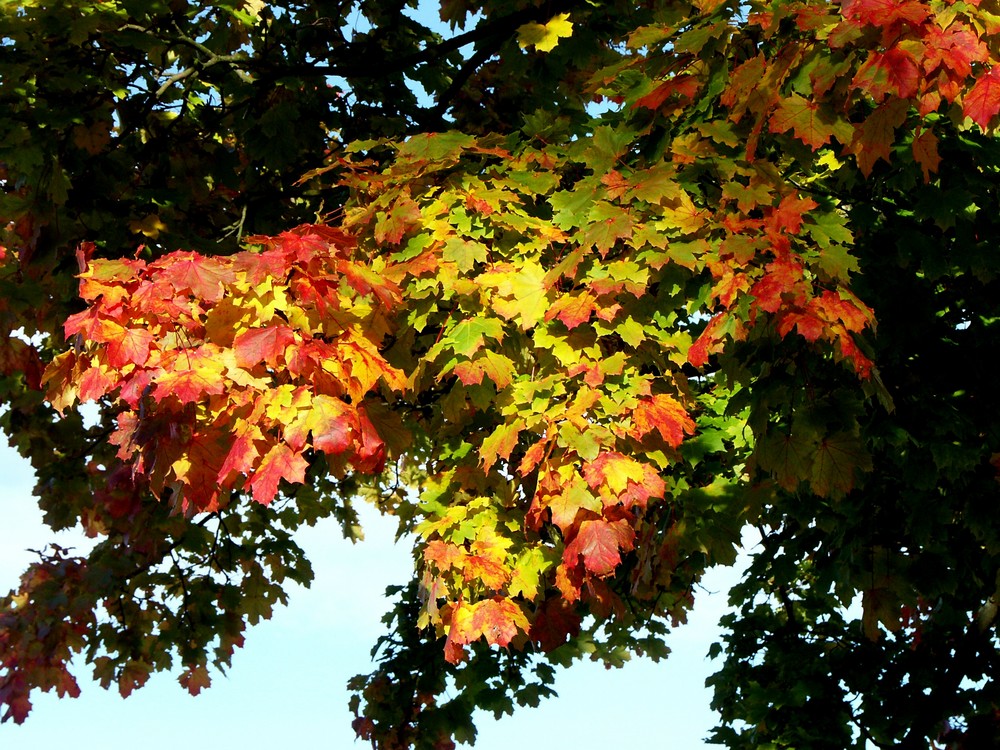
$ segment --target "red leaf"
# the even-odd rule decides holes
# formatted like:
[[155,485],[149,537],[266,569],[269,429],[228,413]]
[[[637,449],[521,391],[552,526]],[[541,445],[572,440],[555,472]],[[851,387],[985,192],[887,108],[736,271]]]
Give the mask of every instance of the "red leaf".
[[979,77],[972,89],[964,96],[963,107],[964,115],[971,118],[985,131],[991,121],[1000,111],[1000,65],[993,67],[986,73]]
[[153,336],[148,330],[128,328],[122,330],[121,335],[114,340],[108,342],[106,350],[108,364],[116,368],[121,368],[128,364],[134,364],[138,366],[144,365],[148,359],[150,347],[153,341]]
[[816,208],[818,204],[811,198],[802,198],[796,194],[791,194],[784,197],[778,207],[773,210],[766,222],[767,229],[774,231],[783,231],[795,235],[800,231],[804,214]]
[[610,523],[603,519],[582,521],[578,534],[566,548],[563,557],[567,565],[574,565],[579,557],[583,558],[584,565],[588,571],[597,575],[610,575],[621,561],[620,550],[631,550],[633,545],[634,532],[625,520],[620,520]]
[[250,427],[235,439],[217,476],[218,482],[224,482],[233,471],[248,476],[252,471],[254,463],[260,456],[255,444],[256,440],[263,440],[263,435],[258,427]]
[[447,640],[445,646],[445,659],[453,664],[461,661],[464,656],[463,646],[483,636],[490,645],[507,646],[519,631],[528,632],[530,625],[520,606],[505,597],[499,596],[471,604],[460,602],[452,609]]
[[574,638],[579,632],[582,619],[571,604],[561,597],[553,597],[543,602],[536,614],[529,633],[531,639],[540,645],[543,651],[548,652],[566,643],[568,638]]
[[641,438],[655,428],[667,443],[675,448],[681,444],[685,434],[693,434],[696,426],[682,405],[672,397],[666,394],[660,394],[639,402],[633,413],[633,428],[631,434],[637,438]]
[[674,94],[678,94],[682,100],[691,101],[701,87],[701,83],[697,77],[690,75],[680,75],[662,83],[650,93],[637,100],[633,106],[656,110],[669,98]]
[[295,335],[289,327],[282,325],[277,325],[243,331],[235,337],[233,344],[237,366],[248,369],[262,362],[274,367],[280,358],[284,357],[286,348],[295,341]]
[[865,24],[887,27],[894,23],[905,22],[914,26],[922,23],[930,14],[930,9],[922,3],[915,0],[848,0],[844,3],[842,11],[845,18]]
[[867,61],[858,71],[851,85],[866,92],[877,102],[881,102],[886,96],[894,94],[902,98],[910,98],[916,95],[920,79],[920,72],[916,61],[911,54],[902,50],[898,47],[893,47],[883,52],[873,52]]
[[183,403],[197,402],[204,394],[222,394],[226,387],[226,381],[223,376],[224,368],[219,358],[219,349],[213,345],[204,345],[196,349],[181,350],[170,360],[154,371],[155,387],[154,397],[158,403],[168,396],[174,396]]
[[374,474],[383,470],[386,460],[386,446],[377,431],[364,406],[360,406],[357,410],[361,436],[361,442],[352,461],[356,469],[363,473]]
[[201,255],[191,252],[173,252],[160,260],[150,269],[158,271],[158,279],[167,282],[179,293],[188,292],[197,299],[209,302],[216,302],[223,297],[225,286],[235,281],[236,277],[228,262],[223,260]]
[[794,306],[801,305],[804,301],[804,268],[798,263],[790,259],[782,261],[776,261],[767,265],[767,274],[752,286],[749,292],[756,298],[758,307],[770,313],[775,313],[785,306]]
[[399,287],[368,267],[351,261],[344,260],[338,263],[338,268],[348,283],[358,294],[366,296],[373,293],[383,305],[388,308],[394,307],[401,299]]
[[292,451],[287,445],[279,444],[272,447],[255,472],[250,482],[254,501],[268,506],[278,492],[279,481],[284,480],[294,483],[302,483],[305,478],[305,471],[308,465],[304,458],[298,453]]

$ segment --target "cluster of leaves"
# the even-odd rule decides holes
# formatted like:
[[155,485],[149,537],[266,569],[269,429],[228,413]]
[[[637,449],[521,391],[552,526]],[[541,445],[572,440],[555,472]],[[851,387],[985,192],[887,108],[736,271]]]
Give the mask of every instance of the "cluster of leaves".
[[[249,238],[259,248],[220,256],[218,246],[125,261],[91,243],[79,247],[79,296],[87,306],[64,321],[70,348],[57,354],[14,340],[3,360],[15,413],[28,425],[81,399],[98,399],[106,417],[82,448],[62,448],[82,430],[71,414],[49,445],[28,430],[18,444],[35,458],[54,444],[90,469],[60,479],[80,494],[52,525],[78,520],[107,539],[88,562],[52,557],[26,576],[0,616],[0,699],[23,721],[32,687],[75,692],[65,659],[85,647],[103,679],[127,692],[179,650],[192,693],[207,683],[207,650],[217,636],[215,663],[227,663],[247,621],[267,614],[284,576],[309,577],[285,529],[330,513],[351,524],[350,492],[392,458],[409,486],[404,492],[375,476],[376,503],[416,536],[416,575],[387,619],[376,673],[353,680],[356,732],[379,747],[439,747],[475,737],[468,716],[478,706],[501,713],[548,694],[552,667],[586,654],[614,665],[636,652],[664,656],[661,635],[694,604],[694,587],[706,565],[732,562],[743,524],[757,524],[763,544],[735,597],[723,670],[713,679],[723,722],[715,738],[731,747],[978,744],[997,733],[995,620],[1000,531],[993,517],[1000,436],[986,355],[996,344],[995,185],[1000,154],[991,130],[1000,111],[999,11],[991,2],[778,0],[744,5],[709,0],[692,4],[484,3],[476,27],[426,53],[393,37],[407,22],[364,5],[373,40],[416,69],[436,100],[412,136],[341,111],[343,132],[376,136],[332,151],[298,185],[267,177],[283,207],[314,208],[309,195],[347,201],[333,227],[314,223]],[[271,57],[278,29],[305,28],[306,8],[279,14],[253,2],[204,13],[173,3],[168,40],[182,21],[204,26],[180,43],[190,57],[158,69],[158,94],[225,70],[221,110],[237,106],[242,92],[302,71],[364,76],[347,58],[325,65],[311,48],[276,74]],[[37,261],[38,181],[6,191],[32,208],[11,214],[3,282],[15,289],[45,289],[56,312],[68,310],[64,273]],[[45,650],[31,649],[25,633],[55,617],[63,624]],[[472,7],[447,1],[440,17],[461,26]],[[232,149],[261,157],[247,132],[231,131]],[[151,23],[115,25],[149,40],[160,27]],[[27,309],[20,291],[2,312],[13,322]],[[214,23],[240,33],[223,54]],[[586,97],[612,103],[602,116],[587,116]],[[51,611],[54,585],[76,605]],[[95,32],[108,10],[78,13]],[[45,359],[48,406],[34,391]],[[118,546],[129,553],[115,568],[101,558]],[[170,226],[157,218],[136,230],[151,236]],[[466,42],[476,46],[466,60],[451,54]],[[154,628],[179,637],[149,644]],[[72,200],[48,197],[60,217]],[[252,557],[266,547],[268,572]],[[860,620],[846,609],[860,595]]]

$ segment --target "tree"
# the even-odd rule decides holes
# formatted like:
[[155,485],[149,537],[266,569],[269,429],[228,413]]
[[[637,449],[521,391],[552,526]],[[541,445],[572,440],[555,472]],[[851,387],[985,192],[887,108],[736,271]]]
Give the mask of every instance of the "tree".
[[[78,692],[66,661],[83,651],[103,683],[126,694],[178,660],[192,694],[210,684],[209,664],[224,668],[252,625],[284,598],[281,582],[311,577],[291,530],[332,514],[355,535],[354,501],[364,498],[416,536],[414,580],[399,589],[373,673],[353,680],[357,733],[378,747],[444,747],[476,736],[468,716],[476,706],[502,713],[549,695],[553,667],[587,655],[614,666],[635,653],[663,656],[662,634],[684,619],[705,566],[733,561],[743,525],[756,525],[763,541],[743,582],[733,590],[723,669],[712,679],[721,720],[714,739],[730,747],[987,747],[1000,732],[995,621],[1000,567],[998,405],[988,356],[997,346],[996,253],[1000,12],[995,3],[893,0],[734,2],[441,2],[448,39],[403,14],[404,3],[118,2],[8,5],[0,12],[4,245],[0,317],[9,332],[0,345],[5,432],[39,472],[38,498],[53,529],[79,524],[102,540],[86,560],[53,548],[28,570],[0,612],[0,702],[14,721],[26,719],[32,689]],[[100,423],[84,427],[78,402],[97,401]]]

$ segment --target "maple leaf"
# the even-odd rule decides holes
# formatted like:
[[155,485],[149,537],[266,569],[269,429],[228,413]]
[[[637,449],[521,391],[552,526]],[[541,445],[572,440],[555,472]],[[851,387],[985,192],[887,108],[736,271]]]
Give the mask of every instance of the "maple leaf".
[[963,114],[977,123],[981,129],[985,131],[994,117],[1000,112],[1000,65],[995,65],[986,72],[980,75],[973,87],[963,98]]
[[574,565],[581,556],[585,567],[589,572],[599,576],[610,575],[621,561],[620,551],[631,550],[635,533],[625,520],[610,522],[603,519],[582,521],[576,536],[564,551],[563,559],[569,565]]
[[606,201],[599,201],[594,204],[589,216],[590,223],[583,234],[582,243],[595,246],[603,257],[620,240],[630,237],[634,229],[634,225],[629,212]]
[[187,251],[179,251],[170,254],[159,260],[151,269],[155,269],[159,281],[168,283],[178,292],[188,292],[198,299],[210,302],[216,302],[222,298],[226,286],[235,280],[235,274],[226,261],[200,255]]
[[453,351],[471,358],[484,344],[484,337],[488,337],[498,342],[503,340],[503,330],[502,323],[494,318],[485,318],[480,316],[463,320],[457,323],[442,340],[445,344],[450,344]]
[[899,47],[893,47],[883,52],[872,52],[865,64],[859,69],[852,82],[852,86],[866,92],[877,102],[881,102],[887,96],[893,94],[902,98],[910,98],[916,95],[920,79],[920,70],[913,56]]
[[233,342],[237,366],[249,369],[263,362],[273,367],[284,358],[286,348],[295,342],[294,332],[287,326],[283,325],[277,325],[260,328],[255,328],[238,333]]
[[487,286],[495,287],[501,298],[493,300],[493,309],[504,318],[518,320],[523,330],[532,328],[543,319],[548,307],[546,279],[546,272],[537,261],[525,261],[518,269],[509,264],[500,265],[481,276],[481,283]]
[[844,17],[866,24],[887,27],[901,21],[914,26],[921,24],[931,13],[930,9],[922,3],[915,0],[847,0],[843,5],[842,10]]
[[[219,510],[222,495],[219,480],[224,451],[220,437],[214,430],[206,432],[195,432],[183,447],[183,455],[172,463],[171,467],[175,476],[183,485],[181,496],[182,507],[186,510],[194,508],[200,511],[213,512]],[[160,455],[157,460],[163,460]]]
[[193,696],[197,696],[203,688],[211,687],[211,678],[205,666],[201,665],[188,667],[178,678],[178,682]]
[[584,464],[583,475],[590,487],[596,489],[605,486],[615,495],[625,491],[630,481],[642,483],[644,477],[643,464],[635,459],[613,451],[603,451],[597,458]]
[[651,92],[636,100],[633,106],[655,110],[660,108],[667,99],[677,93],[682,100],[690,102],[701,88],[702,82],[693,75],[680,75],[661,83]]
[[815,435],[808,435],[776,433],[768,435],[765,439],[759,442],[755,452],[755,457],[762,469],[771,473],[782,488],[791,491],[795,490],[801,482],[808,478],[816,443]]
[[131,364],[142,366],[146,364],[153,341],[153,335],[147,330],[132,328],[121,328],[120,335],[107,342],[106,352],[107,362],[111,367],[119,369]]
[[558,526],[564,535],[568,535],[575,523],[579,512],[583,510],[599,513],[602,507],[602,502],[590,492],[586,484],[577,478],[557,494],[547,497],[545,501],[545,507],[550,511],[552,523]]
[[870,471],[872,467],[870,457],[857,436],[845,432],[842,432],[822,438],[816,446],[810,478],[811,487],[816,494],[823,497],[845,494],[854,487],[856,471]]
[[501,424],[490,435],[483,440],[480,450],[481,461],[485,470],[489,470],[498,458],[506,461],[517,443],[518,436],[523,427],[518,422]]
[[305,478],[305,471],[308,465],[302,455],[283,444],[278,444],[273,446],[261,461],[250,481],[254,501],[267,506],[277,494],[280,481],[284,480],[293,483],[302,483]]
[[420,222],[421,217],[419,205],[408,196],[403,196],[395,201],[388,213],[381,212],[375,225],[375,237],[378,242],[395,245],[399,244],[405,234]]
[[364,405],[360,405],[357,411],[358,420],[360,428],[360,441],[351,460],[355,468],[362,473],[372,474],[380,472],[384,469],[386,460],[386,445],[378,431],[373,420],[370,415],[371,410]]
[[486,557],[478,555],[466,555],[462,561],[463,577],[466,582],[475,580],[480,582],[488,588],[498,591],[506,586],[510,578],[510,571],[501,563]]
[[771,211],[766,221],[766,227],[772,231],[784,231],[790,234],[796,235],[800,232],[804,215],[819,206],[812,198],[803,198],[796,194],[791,194],[784,197],[777,208]]
[[452,664],[458,664],[464,657],[464,646],[483,636],[490,645],[507,646],[519,631],[527,633],[530,628],[530,623],[519,605],[505,597],[499,596],[470,604],[459,601],[451,611],[445,648],[445,659]]
[[633,412],[633,426],[630,434],[640,439],[652,430],[657,430],[665,441],[672,447],[677,448],[683,440],[685,434],[693,434],[696,426],[683,406],[668,394],[659,394],[639,402]]
[[399,287],[394,283],[386,279],[385,275],[377,273],[367,266],[347,260],[341,260],[337,267],[349,284],[358,294],[366,296],[372,294],[387,308],[394,307],[401,299]]
[[559,43],[560,39],[571,37],[573,24],[569,21],[570,13],[563,13],[555,16],[546,23],[542,24],[532,22],[521,26],[517,30],[519,46],[523,49],[533,45],[538,52],[549,52]]
[[770,263],[767,267],[767,273],[751,287],[750,294],[756,298],[758,307],[770,313],[776,313],[783,307],[787,305],[801,305],[804,301],[805,286],[804,281],[805,270],[798,262],[789,259]]
[[827,143],[840,129],[836,127],[836,118],[817,102],[810,101],[796,94],[782,100],[771,116],[769,125],[771,133],[782,133],[791,129],[796,137],[808,145],[815,151]]
[[923,174],[925,183],[929,182],[932,173],[937,173],[941,160],[938,150],[938,139],[933,130],[927,129],[914,138],[911,146],[914,158],[919,165]]
[[261,456],[256,446],[256,442],[263,442],[264,436],[258,427],[250,425],[236,437],[218,473],[217,478],[220,483],[224,483],[233,471],[249,477],[256,460]]
[[432,133],[422,133],[413,135],[400,145],[397,152],[401,157],[415,160],[440,161],[450,161],[458,158],[464,150],[472,147],[475,143],[475,137],[456,131]]
[[97,364],[82,371],[78,378],[77,393],[79,399],[84,402],[97,400],[114,389],[116,382],[114,374],[104,366]]
[[909,104],[905,99],[891,98],[876,109],[855,132],[855,137],[848,150],[856,155],[859,168],[866,177],[870,175],[875,163],[880,159],[890,162],[890,149],[894,142],[895,130],[905,122]]
[[573,606],[562,597],[551,597],[543,602],[538,609],[529,632],[529,637],[540,646],[544,652],[551,652],[574,637],[579,633],[582,619]]
[[643,478],[641,482],[629,481],[625,491],[619,495],[618,500],[623,508],[628,510],[635,504],[645,509],[650,497],[660,498],[664,497],[666,490],[666,483],[657,471],[648,464],[643,464]]
[[225,390],[224,366],[221,360],[219,348],[214,345],[206,344],[194,349],[187,349],[176,352],[169,360],[162,360],[160,366],[154,371],[153,380],[155,387],[153,395],[158,403],[171,396],[175,397],[182,403],[198,402],[205,394],[222,394]]
[[580,325],[587,323],[597,306],[597,299],[587,291],[580,293],[565,295],[558,298],[545,314],[545,320],[559,319],[570,330]]

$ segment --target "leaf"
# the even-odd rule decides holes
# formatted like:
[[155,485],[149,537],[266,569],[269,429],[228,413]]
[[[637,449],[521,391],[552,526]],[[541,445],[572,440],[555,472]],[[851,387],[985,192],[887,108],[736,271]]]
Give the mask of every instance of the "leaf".
[[631,433],[635,438],[641,438],[653,430],[657,430],[663,439],[673,448],[679,447],[686,434],[694,434],[695,424],[681,404],[668,394],[660,394],[639,402],[633,413],[633,425]]
[[308,465],[300,453],[294,451],[285,444],[277,444],[272,447],[262,460],[250,481],[254,501],[268,506],[277,494],[279,483],[283,480],[293,483],[302,483],[305,478],[305,471]]
[[167,282],[179,293],[189,293],[199,299],[209,302],[216,302],[222,298],[225,286],[235,281],[235,274],[224,261],[188,252],[174,252],[159,260],[155,266],[158,276],[158,282]]
[[831,137],[842,130],[836,127],[836,118],[818,103],[807,100],[797,94],[783,99],[770,118],[770,132],[775,133],[782,133],[792,129],[794,135],[815,150],[830,142]]
[[877,102],[883,101],[886,96],[893,95],[907,99],[916,95],[921,76],[917,63],[910,54],[897,45],[884,51],[871,53],[868,59],[855,75],[852,85],[866,92]]
[[897,98],[891,98],[876,109],[855,132],[855,137],[849,148],[856,156],[859,167],[866,177],[870,175],[875,163],[880,159],[890,162],[890,149],[895,139],[895,130],[905,122],[908,108],[908,101]]
[[941,161],[938,151],[938,139],[933,130],[927,129],[914,139],[911,147],[914,158],[919,165],[923,174],[925,183],[929,183],[931,175],[937,172]]
[[533,23],[524,24],[517,29],[518,44],[523,49],[533,45],[538,52],[548,52],[555,48],[560,39],[571,37],[573,24],[569,21],[570,13],[563,13],[555,16],[545,24]]
[[498,342],[503,340],[503,330],[501,322],[494,318],[485,318],[480,316],[466,319],[457,323],[443,340],[444,344],[450,344],[453,351],[471,358],[484,344],[484,338],[488,337]]
[[963,100],[963,112],[966,117],[970,117],[982,130],[986,131],[991,121],[1000,111],[1000,65],[995,65],[986,72],[980,75],[973,87],[965,96]]
[[603,519],[582,521],[578,534],[564,551],[564,560],[569,564],[575,564],[577,557],[581,558],[586,569],[593,574],[601,576],[610,575],[621,561],[620,551],[631,550],[634,537],[634,532],[624,520],[609,522]]
[[130,364],[140,366],[145,365],[148,359],[150,349],[153,343],[153,335],[147,330],[132,328],[121,328],[121,334],[107,343],[107,362],[112,367],[120,369]]
[[416,134],[400,145],[397,152],[400,157],[416,160],[437,161],[449,161],[457,159],[464,150],[474,145],[475,137],[454,130],[445,132]]
[[584,477],[591,488],[597,489],[604,484],[616,495],[624,491],[630,481],[641,483],[644,478],[643,464],[632,458],[613,451],[605,451],[596,459],[585,464],[583,471]]
[[211,686],[211,678],[205,666],[195,666],[189,667],[182,673],[178,679],[179,683],[193,696],[199,695],[202,689]]
[[548,306],[545,270],[536,261],[526,261],[518,269],[508,266],[499,267],[481,276],[482,284],[495,287],[500,298],[494,299],[493,309],[504,318],[518,321],[523,331],[536,326],[544,317]]
[[233,342],[233,347],[236,357],[236,364],[240,367],[248,369],[262,363],[275,367],[279,361],[284,359],[286,348],[295,342],[295,336],[289,327],[282,325],[276,325],[262,328],[256,328],[238,333]]
[[489,470],[498,459],[508,460],[515,445],[522,428],[518,423],[500,424],[488,437],[483,440],[480,451],[481,460],[485,470]]
[[[206,395],[221,395],[225,390],[224,366],[219,356],[219,349],[212,345],[204,345],[196,349],[182,350],[175,355],[169,363],[165,363],[154,371],[153,380],[155,387],[153,395],[158,403],[171,396],[183,403],[192,403],[200,400]],[[81,398],[85,398],[83,390],[81,380]]]
[[845,494],[854,488],[856,471],[871,471],[871,460],[857,436],[844,432],[822,438],[816,446],[810,479],[812,489],[818,495],[825,497]]

